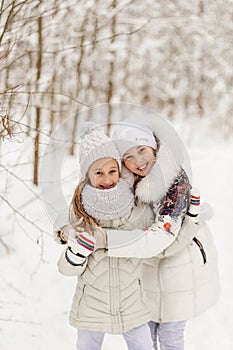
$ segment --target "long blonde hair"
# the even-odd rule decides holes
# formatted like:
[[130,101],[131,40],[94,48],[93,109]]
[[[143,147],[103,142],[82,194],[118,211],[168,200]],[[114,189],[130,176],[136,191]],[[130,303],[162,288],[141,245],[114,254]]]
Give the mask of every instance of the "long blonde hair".
[[[87,214],[84,209],[81,199],[81,194],[84,187],[88,182],[87,176],[84,180],[79,183],[74,192],[70,207],[70,220],[73,227],[77,230],[84,230],[89,233],[89,234],[94,235],[94,230],[98,228],[98,226],[95,219]],[[72,214],[81,219],[76,223],[72,222]]]

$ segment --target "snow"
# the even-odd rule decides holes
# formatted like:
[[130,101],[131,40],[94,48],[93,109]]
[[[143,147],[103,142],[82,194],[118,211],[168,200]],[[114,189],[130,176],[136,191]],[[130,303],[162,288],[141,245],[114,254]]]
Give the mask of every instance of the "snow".
[[[15,208],[21,208],[21,212],[39,226],[44,228],[47,233],[42,236],[31,224],[26,222],[18,215],[13,215],[6,204],[2,203],[0,212],[1,228],[1,239],[10,246],[10,253],[0,244],[0,350],[6,350],[25,349],[42,350],[46,349],[67,350],[75,349],[76,337],[76,330],[69,325],[68,320],[69,310],[76,282],[75,278],[62,276],[57,272],[56,262],[63,248],[55,243],[52,236],[52,224],[46,214],[44,206],[39,199],[31,200],[33,194],[20,182],[8,174],[4,174],[1,167],[1,178],[8,177],[7,187],[4,187],[5,181],[1,182],[1,193],[7,193],[7,199],[13,201]],[[207,201],[213,207],[214,213],[209,222],[219,254],[219,266],[221,281],[221,296],[217,305],[195,319],[188,321],[186,331],[186,350],[228,350],[233,349],[233,335],[232,331],[233,319],[233,286],[232,281],[233,262],[231,248],[233,241],[231,224],[232,210],[232,188],[231,184],[233,167],[232,157],[233,145],[233,140],[223,140],[216,136],[210,134],[207,128],[199,128],[199,133],[190,139],[190,125],[185,127],[177,122],[176,128],[178,132],[182,134],[192,161],[193,171],[193,184],[200,189],[202,201]],[[20,162],[26,161],[31,158],[29,143],[16,144],[5,141],[2,146],[1,153],[6,155],[10,154],[5,162],[13,164],[21,154]],[[103,350],[127,349],[121,336],[105,335]],[[30,164],[14,166],[14,174],[29,180],[31,172]],[[39,195],[39,190],[34,186],[33,190]],[[74,159],[69,163],[74,166]]]

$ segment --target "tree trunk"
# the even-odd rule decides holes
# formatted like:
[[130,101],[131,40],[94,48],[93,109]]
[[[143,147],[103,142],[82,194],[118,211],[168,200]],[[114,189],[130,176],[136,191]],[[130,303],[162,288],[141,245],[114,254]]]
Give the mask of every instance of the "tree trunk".
[[[113,94],[114,80],[113,82],[114,77],[115,65],[115,58],[113,59],[114,54],[115,56],[115,49],[114,42],[115,44],[116,26],[116,16],[115,14],[112,18],[111,27],[111,41],[110,48],[111,56],[109,72],[108,84],[107,91],[107,103],[110,103],[112,99]],[[107,124],[107,132],[109,131],[111,120],[111,107],[110,104],[108,109]],[[113,0],[112,5],[112,11],[114,11],[116,7],[117,3],[117,0]]]
[[[39,132],[41,115],[41,110],[40,106],[36,106],[36,134],[34,142],[34,167],[33,180],[33,184],[38,185],[38,181],[39,157],[39,150],[40,136]],[[38,88],[41,75],[42,63],[42,47],[43,43],[42,34],[42,17],[38,17],[38,49],[37,70],[37,88]]]

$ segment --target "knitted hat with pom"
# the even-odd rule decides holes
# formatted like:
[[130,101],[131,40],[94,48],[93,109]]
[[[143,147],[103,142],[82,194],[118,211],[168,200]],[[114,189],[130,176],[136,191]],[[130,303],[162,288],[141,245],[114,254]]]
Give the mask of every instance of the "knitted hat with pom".
[[121,170],[121,164],[120,155],[115,145],[107,135],[101,130],[100,126],[96,125],[91,122],[85,122],[81,128],[80,132],[81,144],[80,143],[79,157],[81,177],[83,179],[86,175],[91,164],[98,159],[103,158],[112,158],[117,161],[119,166],[119,170]]
[[130,124],[125,121],[118,124],[114,126],[111,133],[111,137],[114,142],[119,150],[122,158],[124,153],[130,149],[136,146],[147,146],[151,147],[156,150],[158,147],[156,140],[153,134],[150,129],[144,126],[134,124]]

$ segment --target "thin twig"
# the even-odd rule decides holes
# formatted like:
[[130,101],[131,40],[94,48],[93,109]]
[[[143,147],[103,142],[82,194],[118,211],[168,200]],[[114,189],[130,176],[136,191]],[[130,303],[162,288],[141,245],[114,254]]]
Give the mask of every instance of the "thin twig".
[[0,318],[0,321],[3,322],[11,322],[20,323],[27,324],[36,325],[40,325],[41,323],[33,321],[29,321],[17,319],[12,318],[8,317],[10,318]]
[[0,194],[0,198],[10,207],[12,211],[18,215],[24,220],[29,223],[33,226],[41,233],[41,238],[43,234],[43,233],[49,236],[51,236],[51,233],[48,232],[43,229],[42,229],[31,220],[21,213],[16,209],[12,206],[10,202]]
[[[87,107],[91,107],[91,106],[79,100],[78,100],[71,96],[61,92],[45,91],[18,91],[16,92],[14,91],[9,92],[13,95],[14,94],[48,94],[59,95],[67,98],[75,102],[76,103],[80,104]],[[4,91],[0,91],[0,94],[8,94],[9,89]]]

